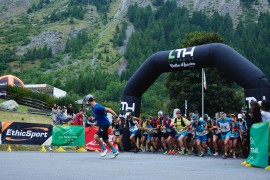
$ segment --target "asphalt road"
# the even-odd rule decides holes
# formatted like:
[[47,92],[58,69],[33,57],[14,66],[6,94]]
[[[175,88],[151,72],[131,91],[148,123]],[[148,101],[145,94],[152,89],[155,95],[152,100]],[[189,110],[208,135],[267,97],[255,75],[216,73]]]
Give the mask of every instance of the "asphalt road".
[[7,180],[74,180],[72,179],[81,180],[101,180],[106,179],[110,180],[114,179],[121,180],[121,179],[128,180],[136,179],[137,180],[174,180],[178,179],[185,180],[203,180],[208,179],[215,180],[270,180],[270,171],[267,171],[262,168],[247,168],[239,164],[245,160],[243,159],[233,159],[229,158],[224,160],[220,157],[204,157],[176,155],[169,155],[146,153],[137,153],[137,154],[125,152],[120,154],[116,159],[110,159],[110,153],[104,158],[99,157],[99,153],[95,152],[80,153],[74,152],[57,153],[53,152],[48,152],[44,153],[38,152],[6,152],[2,151],[0,154],[0,180]]

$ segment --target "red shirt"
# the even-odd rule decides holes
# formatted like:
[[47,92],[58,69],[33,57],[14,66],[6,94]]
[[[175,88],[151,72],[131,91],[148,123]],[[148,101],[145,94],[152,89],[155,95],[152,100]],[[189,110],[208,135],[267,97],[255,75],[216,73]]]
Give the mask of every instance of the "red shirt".
[[77,113],[75,116],[74,120],[73,121],[72,125],[77,125],[82,126],[83,124],[83,115],[81,113]]

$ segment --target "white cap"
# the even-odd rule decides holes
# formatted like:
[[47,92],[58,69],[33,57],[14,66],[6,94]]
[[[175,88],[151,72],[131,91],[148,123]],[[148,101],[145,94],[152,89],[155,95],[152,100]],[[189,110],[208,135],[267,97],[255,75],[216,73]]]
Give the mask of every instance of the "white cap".
[[89,94],[85,97],[86,101],[89,101],[89,99],[94,99],[93,96],[94,95]]
[[158,115],[160,115],[164,113],[162,111],[158,111]]
[[242,119],[243,117],[243,115],[242,114],[238,114],[238,119]]

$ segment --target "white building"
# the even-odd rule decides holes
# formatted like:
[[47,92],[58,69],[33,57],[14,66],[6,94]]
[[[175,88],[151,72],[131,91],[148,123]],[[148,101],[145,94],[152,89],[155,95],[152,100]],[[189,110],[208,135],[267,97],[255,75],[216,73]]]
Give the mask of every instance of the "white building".
[[65,97],[67,93],[66,92],[66,91],[60,89],[47,84],[27,84],[29,85],[25,85],[25,88],[30,90],[34,92],[40,92],[45,93],[51,95],[52,95],[57,98],[64,97]]

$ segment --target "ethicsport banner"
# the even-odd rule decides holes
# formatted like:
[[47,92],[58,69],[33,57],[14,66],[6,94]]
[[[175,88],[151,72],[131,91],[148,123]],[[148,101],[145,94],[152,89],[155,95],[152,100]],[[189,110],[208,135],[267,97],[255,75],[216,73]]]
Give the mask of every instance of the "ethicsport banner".
[[65,126],[55,125],[53,126],[52,141],[52,145],[57,146],[84,146],[85,144],[85,136],[84,127],[82,126]]
[[2,131],[1,129],[2,135],[1,140],[3,144],[22,144],[37,145],[41,145],[49,139],[52,135],[52,125],[48,124],[39,124],[29,123],[9,122],[2,122]]

